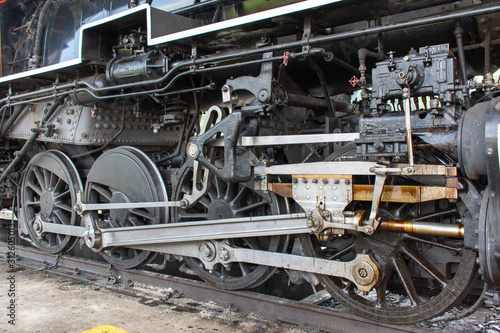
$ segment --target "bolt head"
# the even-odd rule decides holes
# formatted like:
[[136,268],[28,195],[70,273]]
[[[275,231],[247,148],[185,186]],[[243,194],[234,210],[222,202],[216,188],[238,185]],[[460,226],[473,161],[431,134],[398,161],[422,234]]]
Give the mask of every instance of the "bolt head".
[[192,157],[194,158],[196,156],[198,152],[198,148],[196,144],[192,143],[189,146],[188,150],[188,154]]

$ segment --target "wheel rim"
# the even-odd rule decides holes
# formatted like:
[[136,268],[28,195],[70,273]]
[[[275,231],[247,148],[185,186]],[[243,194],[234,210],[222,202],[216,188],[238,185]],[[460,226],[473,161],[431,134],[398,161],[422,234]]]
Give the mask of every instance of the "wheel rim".
[[[96,161],[92,167],[87,178],[85,196],[88,203],[117,203],[138,202],[169,201],[164,183],[158,170],[153,162],[141,151],[132,147],[119,147],[103,153]],[[168,214],[168,208],[157,207],[144,209],[123,209],[92,212],[91,215],[94,221],[101,220],[106,222],[99,226],[106,228],[137,226],[163,223],[167,222]],[[148,262],[153,259],[155,253],[123,247],[113,247],[100,252],[104,259],[115,266],[123,268],[130,268],[139,266]]]
[[67,156],[59,151],[51,150],[35,155],[28,164],[22,184],[21,205],[21,215],[30,236],[35,245],[46,253],[54,254],[69,250],[75,245],[78,238],[59,234],[49,233],[38,235],[33,228],[33,223],[38,214],[45,222],[68,225],[79,225],[81,220],[73,208],[76,203],[76,193],[82,189],[82,184],[75,166]]
[[[371,236],[351,235],[328,242],[319,242],[314,236],[302,235],[301,239],[306,255],[345,261],[351,260],[357,253],[371,253],[379,264],[381,275],[379,282],[367,296],[358,292],[354,284],[343,279],[326,276],[318,276],[319,280],[332,297],[348,309],[362,316],[387,323],[401,324],[424,320],[437,316],[461,301],[472,288],[477,277],[476,252],[462,247],[461,241],[439,237],[425,237],[386,232],[378,232]],[[470,217],[464,204],[458,202],[457,207],[462,219]]]
[[[228,184],[216,177],[212,176],[210,189],[208,193],[203,197],[192,207],[186,210],[179,208],[175,209],[175,222],[181,222],[230,218],[248,216],[267,215],[284,213],[286,210],[284,202],[278,203],[277,197],[271,194],[268,199],[259,195],[243,184]],[[276,269],[272,267],[245,263],[234,263],[227,268],[220,264],[216,265],[212,271],[205,270],[203,263],[197,259],[185,257],[187,264],[206,282],[218,288],[229,290],[245,289],[257,287],[269,279],[274,273]],[[277,252],[284,252],[288,243],[288,236],[274,236],[272,237],[251,237],[227,240],[232,246]],[[191,192],[192,176],[192,168],[187,168],[181,176],[175,195],[176,200],[181,200],[185,194]]]

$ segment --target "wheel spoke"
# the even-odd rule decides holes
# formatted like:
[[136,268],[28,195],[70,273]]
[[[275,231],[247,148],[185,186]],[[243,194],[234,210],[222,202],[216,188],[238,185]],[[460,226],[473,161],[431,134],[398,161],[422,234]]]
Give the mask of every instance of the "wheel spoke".
[[231,184],[227,184],[226,192],[224,196],[224,200],[227,202],[228,202],[233,198],[234,198],[237,192],[238,192],[239,184],[237,183],[229,183]]
[[45,185],[45,181],[42,172],[39,167],[35,167],[33,170],[34,173],[37,180],[39,184],[42,189],[46,188]]
[[32,206],[40,206],[40,202],[38,201],[25,200],[24,203],[25,205]]
[[189,187],[185,185],[183,185],[180,190],[181,193],[184,194],[190,194],[191,192]]
[[264,206],[267,206],[269,202],[261,201],[247,206],[245,206],[236,210],[235,209],[235,213],[240,214],[250,212]]
[[67,203],[61,202],[57,202],[59,203],[54,203],[54,207],[59,208],[68,212],[73,212],[73,208],[69,205]]
[[212,186],[208,192],[208,196],[211,202],[212,202],[218,199],[218,195],[216,189],[215,190],[213,186]]
[[204,207],[208,209],[209,205],[210,207],[211,201],[206,197],[201,198],[198,202],[199,203],[204,206]]
[[31,179],[27,182],[27,186],[33,190],[38,196],[41,196],[43,192],[42,188],[39,185],[35,184],[33,180]]
[[130,223],[127,223],[131,226],[140,226],[145,224],[139,219],[134,217],[129,217],[126,221]]
[[45,189],[50,189],[50,185],[51,174],[48,170],[44,168],[43,171],[43,175],[45,183]]
[[54,246],[58,244],[57,241],[57,234],[52,233],[48,233],[47,236],[49,245]]
[[240,262],[238,263],[242,273],[242,276],[245,276],[250,274],[251,273],[250,266],[248,263]]
[[349,280],[343,289],[344,292],[348,294],[348,295],[352,297],[352,296],[356,294],[354,288],[355,288],[355,284],[352,282],[350,281]]
[[217,194],[217,198],[223,198],[224,189],[223,186],[224,186],[222,181],[217,177],[213,177],[215,185],[215,189]]
[[71,192],[69,189],[65,191],[60,193],[53,196],[53,198],[56,202],[57,199],[58,201],[61,200],[66,197],[71,198]]
[[145,209],[139,208],[129,209],[130,213],[131,213],[140,217],[150,220],[154,219],[154,214],[149,211]]
[[387,290],[387,284],[391,274],[387,274],[384,278],[376,288],[377,296],[377,300],[376,302],[378,307],[383,308],[387,308],[387,300],[386,296]]
[[199,220],[206,220],[207,218],[207,213],[193,213],[181,212],[177,215],[180,219]]
[[53,189],[55,193],[59,193],[59,192],[63,191],[66,184],[62,179],[58,177],[57,180],[56,184],[54,185]]
[[107,202],[111,202],[112,194],[110,190],[106,187],[102,185],[96,184],[92,184],[92,187],[90,187],[107,200]]
[[241,206],[241,201],[249,194],[250,190],[248,187],[244,186],[242,186],[240,190],[236,196],[234,198],[231,203],[231,205],[236,206]]
[[411,235],[405,235],[405,238],[411,240],[418,242],[423,243],[442,248],[448,250],[453,251],[460,252],[462,248],[459,246],[458,245],[455,247],[440,243],[432,241],[422,238]]
[[57,234],[58,243],[61,244],[64,240],[66,236],[62,234]]
[[333,255],[326,258],[327,259],[331,260],[335,260],[339,259],[346,254],[347,254],[353,251],[354,245],[354,243],[353,243],[339,252]]
[[447,286],[449,282],[447,278],[440,272],[421,254],[405,245],[403,245],[402,248],[403,253],[407,255],[424,270],[441,284],[444,289]]
[[417,292],[408,269],[404,260],[401,256],[397,256],[397,257],[393,259],[393,262],[395,270],[399,276],[409,297],[411,301],[412,306],[417,306],[422,303],[420,298]]
[[257,250],[262,250],[262,248],[259,243],[258,238],[252,237],[247,237],[243,238],[244,242],[252,249]]
[[64,224],[68,225],[71,223],[71,219],[62,211],[58,209],[54,211],[54,215],[59,219],[62,224]]
[[55,187],[57,183],[57,182],[60,178],[55,175],[55,174],[51,172],[50,174],[49,181],[49,188],[53,190]]

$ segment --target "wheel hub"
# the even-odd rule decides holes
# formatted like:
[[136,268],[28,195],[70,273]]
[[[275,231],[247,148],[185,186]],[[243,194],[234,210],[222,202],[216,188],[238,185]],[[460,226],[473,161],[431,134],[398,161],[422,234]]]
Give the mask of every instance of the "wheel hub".
[[207,216],[209,220],[211,220],[224,219],[236,217],[236,216],[233,209],[228,202],[227,202],[223,200],[216,200],[209,205]]
[[46,190],[44,190],[40,198],[40,212],[45,215],[48,216],[51,214],[54,208],[54,204],[53,193]]
[[[122,225],[127,218],[129,214],[129,210],[125,209],[116,209],[110,211],[110,218],[115,221]],[[128,200],[127,196],[120,192],[114,192],[112,197],[110,203],[128,203],[131,201],[129,200]]]

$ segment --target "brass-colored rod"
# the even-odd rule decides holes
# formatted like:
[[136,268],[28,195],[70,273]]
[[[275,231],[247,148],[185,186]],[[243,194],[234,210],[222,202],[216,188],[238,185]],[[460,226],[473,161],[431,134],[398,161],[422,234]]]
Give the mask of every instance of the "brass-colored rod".
[[447,237],[460,238],[464,239],[464,229],[463,225],[453,224],[449,224],[430,222],[401,221],[394,220],[382,219],[378,227],[379,230],[387,231],[402,232],[416,234],[440,236]]

